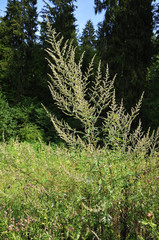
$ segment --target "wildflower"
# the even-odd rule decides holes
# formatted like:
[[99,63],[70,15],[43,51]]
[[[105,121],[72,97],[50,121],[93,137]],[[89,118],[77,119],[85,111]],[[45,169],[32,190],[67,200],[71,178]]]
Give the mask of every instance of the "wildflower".
[[150,213],[146,213],[147,220],[148,219],[152,219],[154,215],[153,212],[148,212]]

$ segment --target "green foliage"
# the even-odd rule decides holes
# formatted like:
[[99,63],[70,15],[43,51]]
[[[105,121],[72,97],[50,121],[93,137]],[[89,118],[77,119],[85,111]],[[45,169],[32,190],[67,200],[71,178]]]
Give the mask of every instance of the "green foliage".
[[15,135],[16,121],[14,120],[13,119],[10,109],[10,108],[7,101],[1,92],[0,93],[0,141],[13,137],[15,137]]
[[148,84],[148,88],[149,92],[147,95],[147,97],[144,102],[144,109],[143,109],[146,120],[145,123],[146,124],[150,123],[152,128],[155,129],[157,129],[159,125],[159,94],[158,96],[159,88],[159,77],[158,79],[159,73],[159,56],[157,56],[152,63],[149,69],[148,74],[147,80]]
[[30,142],[41,139],[42,140],[47,142],[52,141],[56,142],[59,140],[56,133],[54,128],[46,115],[45,111],[41,105],[37,104],[35,100],[29,98],[25,98],[22,103],[20,103],[14,106],[10,106],[5,98],[1,92],[0,94],[0,141],[9,141],[9,139],[13,138],[17,138],[21,141],[26,141]]
[[123,239],[124,230],[126,233],[125,240],[142,239],[147,240],[152,239],[157,240],[159,236],[158,185],[158,155],[151,157],[134,156],[128,153],[123,154],[119,151],[98,150],[91,154],[86,151],[80,151],[56,147],[53,148],[42,143],[38,142],[31,144],[24,142],[10,141],[8,144],[4,143],[0,143],[0,176],[1,180],[0,191],[1,196],[0,201],[0,239],[48,239],[72,239],[87,240],[92,239],[119,240]]
[[36,141],[41,139],[42,140],[43,138],[44,133],[43,135],[42,131],[41,129],[41,132],[37,125],[29,123],[28,123],[24,125],[20,128],[20,129],[18,133],[19,139],[20,137],[21,141],[26,141],[31,142]]

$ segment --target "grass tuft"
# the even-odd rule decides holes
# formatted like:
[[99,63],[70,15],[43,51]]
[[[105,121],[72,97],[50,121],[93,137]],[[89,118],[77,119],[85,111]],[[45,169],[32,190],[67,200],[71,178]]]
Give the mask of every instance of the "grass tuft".
[[36,239],[70,239],[74,240],[79,239],[111,239],[115,240],[124,239],[159,239],[159,234],[158,183],[159,179],[158,164],[158,156],[136,156],[129,153],[124,153],[119,150],[110,151],[102,149],[92,152],[75,150],[62,147],[52,147],[39,142],[31,144],[25,142],[11,141],[8,143],[0,143],[0,176],[1,180],[0,195],[0,239]]

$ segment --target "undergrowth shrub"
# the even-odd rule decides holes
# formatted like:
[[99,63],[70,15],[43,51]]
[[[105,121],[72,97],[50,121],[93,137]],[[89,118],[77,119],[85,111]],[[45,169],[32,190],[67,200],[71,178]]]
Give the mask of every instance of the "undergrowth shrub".
[[30,142],[35,141],[39,139],[48,143],[50,141],[58,142],[60,140],[59,139],[55,130],[55,129],[46,115],[46,113],[42,106],[31,98],[24,98],[22,102],[16,105],[12,106],[9,105],[7,100],[4,95],[0,92],[0,141],[9,141],[11,138],[16,139],[16,138],[20,141],[28,141]]
[[23,124],[23,125],[18,132],[18,135],[21,141],[26,141],[31,142],[40,140],[44,140],[43,139],[44,134],[43,131],[39,129],[37,125],[30,123],[25,123],[27,124]]
[[5,140],[3,139],[8,139],[12,137],[15,137],[16,133],[15,132],[16,126],[16,122],[13,118],[12,113],[11,115],[11,110],[7,101],[5,97],[0,91],[0,141]]

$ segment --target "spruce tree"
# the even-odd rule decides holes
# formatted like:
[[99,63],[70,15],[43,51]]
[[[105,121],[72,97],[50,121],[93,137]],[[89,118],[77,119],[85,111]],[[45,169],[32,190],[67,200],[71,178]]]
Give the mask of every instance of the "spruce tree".
[[73,39],[75,43],[76,44],[77,44],[76,33],[76,24],[75,26],[76,19],[74,15],[74,12],[76,7],[74,3],[77,0],[49,0],[49,2],[44,1],[45,3],[45,5],[42,11],[42,16],[43,20],[41,24],[41,40],[43,44],[45,44],[47,28],[46,25],[46,15],[53,28],[55,28],[57,32],[58,33],[59,33],[63,36],[65,40],[69,39]]
[[[29,88],[34,79],[35,74],[33,73],[34,65],[33,67],[34,61],[33,62],[34,54],[34,48],[36,40],[37,22],[37,7],[36,9],[37,0],[8,0],[7,8],[5,16],[2,18],[1,23],[2,28],[0,30],[2,30],[0,33],[2,37],[1,42],[5,49],[10,49],[10,52],[12,52],[11,57],[7,60],[6,64],[8,69],[7,74],[3,80],[2,84],[2,88],[11,95],[12,101],[16,97],[21,95],[25,95],[31,90],[27,88]],[[5,61],[6,51],[4,51],[1,57],[1,62]],[[3,31],[3,26],[5,26],[5,31]]]
[[[97,53],[96,48],[96,33],[93,24],[91,20],[88,20],[86,23],[85,27],[82,32],[82,34],[80,38],[80,45],[81,55],[84,51],[85,52],[83,60],[83,64],[82,69],[84,73],[87,69],[91,60],[96,53]],[[97,68],[98,64],[98,60],[97,55],[94,61],[94,65],[95,69]],[[91,80],[93,81],[93,76],[91,76]]]
[[0,21],[0,90],[3,91],[6,86],[7,88],[6,83],[7,85],[6,80],[9,73],[9,66],[13,59],[13,51],[10,45],[9,44],[9,39],[7,33],[7,29],[6,24],[1,16]]
[[152,0],[119,0],[121,1],[113,0],[115,1],[107,0],[108,1],[95,0],[96,12],[101,12],[104,8],[105,12],[105,18],[103,22],[99,25],[98,34],[98,50],[100,53],[101,57],[104,62],[109,64],[111,74],[117,73],[117,78],[115,83],[117,92],[117,97],[126,99],[126,106],[128,107],[133,105],[133,104],[140,96],[145,89],[146,83],[147,67],[149,66],[152,55],[152,43],[153,27]]
[[82,35],[80,39],[81,43],[82,46],[86,46],[86,45],[91,47],[94,48],[95,48],[96,38],[95,30],[93,24],[91,20],[88,20],[86,24],[84,29],[83,30]]

